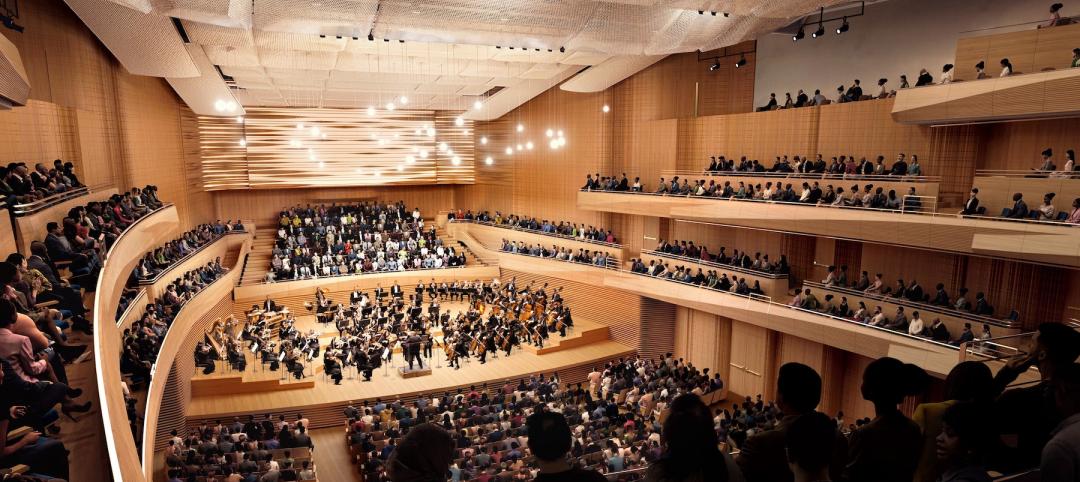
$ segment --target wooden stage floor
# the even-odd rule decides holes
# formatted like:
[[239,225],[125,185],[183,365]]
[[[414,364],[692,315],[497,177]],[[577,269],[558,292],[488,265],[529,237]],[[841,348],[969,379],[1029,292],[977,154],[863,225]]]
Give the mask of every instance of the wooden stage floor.
[[[342,406],[353,400],[407,398],[418,393],[522,377],[537,373],[548,374],[573,368],[576,376],[583,370],[587,373],[593,364],[634,353],[632,348],[610,340],[604,330],[604,339],[583,343],[572,341],[603,325],[576,319],[575,330],[564,340],[569,342],[565,349],[538,355],[531,349],[515,349],[509,357],[489,358],[483,366],[475,357],[463,363],[460,370],[449,368],[441,351],[435,350],[431,375],[404,379],[396,372],[405,362],[400,353],[394,356],[393,366],[381,368],[375,371],[370,382],[364,382],[353,368],[346,370],[341,385],[336,385],[322,373],[321,357],[312,361],[310,369],[316,374],[299,381],[288,382],[280,388],[247,393],[214,394],[214,390],[196,390],[194,384],[206,379],[200,375],[193,377],[192,397],[187,409],[187,422],[252,413],[273,413],[317,410],[327,412],[322,416],[311,415],[313,429],[330,422],[319,423],[331,408]],[[302,316],[297,319],[297,328],[304,334],[310,327],[320,333],[323,346],[338,332],[330,325],[318,325],[312,316]],[[280,378],[280,372],[262,371],[258,363],[251,363],[243,377],[246,384],[250,380]],[[235,380],[237,373],[223,373],[219,372],[209,377]],[[294,383],[305,383],[303,388],[283,386]],[[553,343],[560,342],[557,332],[549,340]]]

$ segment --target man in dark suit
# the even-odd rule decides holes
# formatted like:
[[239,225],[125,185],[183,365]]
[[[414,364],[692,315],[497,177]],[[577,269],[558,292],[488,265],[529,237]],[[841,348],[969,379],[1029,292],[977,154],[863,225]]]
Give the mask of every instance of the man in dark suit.
[[933,340],[938,342],[947,343],[950,341],[951,337],[947,327],[939,318],[935,318],[930,330],[931,330],[931,335]]
[[264,301],[262,305],[262,310],[269,312],[274,312],[278,311],[278,306],[268,295]]
[[944,290],[945,287],[943,283],[938,283],[936,287],[936,293],[934,298],[931,302],[932,304],[940,306],[951,306],[950,299],[948,293]]
[[1013,195],[1014,206],[1006,213],[1005,217],[1015,219],[1023,219],[1027,217],[1029,212],[1026,202],[1023,199],[1023,194],[1018,192]]
[[399,284],[395,280],[395,282],[390,291],[392,298],[403,298],[403,291]]
[[415,360],[418,365],[419,369],[423,369],[423,363],[420,355],[421,347],[421,337],[414,332],[410,334],[403,345],[403,349],[405,353],[405,357],[409,365],[409,370],[413,370],[413,361]]
[[796,98],[794,105],[794,107],[802,107],[806,105],[809,99],[807,94],[801,89],[800,89]]
[[909,286],[905,295],[909,300],[917,302],[923,302],[924,292],[922,288],[914,278],[910,286]]
[[978,192],[979,192],[978,188],[972,188],[969,198],[960,214],[963,215],[974,215],[978,213],[979,203],[977,196]]
[[[820,377],[811,367],[798,363],[786,363],[779,370],[776,403],[784,415],[774,430],[761,432],[747,439],[736,461],[742,471],[747,482],[789,482],[794,480],[794,476],[790,470],[787,461],[785,448],[786,430],[793,422],[803,415],[813,413],[820,402],[822,381]],[[837,436],[829,469],[837,478],[844,468],[847,450],[846,439]]]

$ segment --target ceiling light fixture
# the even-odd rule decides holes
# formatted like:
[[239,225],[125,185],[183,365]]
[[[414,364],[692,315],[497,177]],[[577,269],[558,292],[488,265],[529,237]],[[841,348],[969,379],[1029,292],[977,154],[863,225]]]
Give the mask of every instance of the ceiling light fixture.
[[366,110],[367,115],[370,116],[374,116],[376,112],[375,108],[372,106],[368,106]]
[[841,25],[841,26],[836,29],[836,35],[840,35],[848,31],[850,28],[849,24],[847,20],[847,17],[845,16]]
[[438,150],[441,152],[445,152],[448,148],[448,146],[446,142],[440,142],[438,145]]
[[746,65],[747,61],[744,55],[741,55],[739,60],[735,63],[735,68],[740,68]]
[[719,70],[721,66],[718,60],[717,60],[712,64],[710,65],[709,70],[710,71],[714,71]]
[[610,112],[610,106],[606,104],[605,103],[602,107],[602,112],[606,113]]
[[246,147],[247,145],[247,143],[246,138],[241,138],[239,142],[239,146],[242,147]]
[[428,155],[428,151],[424,149],[421,149],[418,154],[421,159],[427,159],[429,154]]
[[519,132],[519,133],[524,131],[524,127],[523,124],[519,123],[518,123],[516,127],[516,131]]
[[464,125],[464,120],[461,116],[457,116],[454,121],[456,126],[460,126],[459,127]]
[[482,136],[480,139],[480,143],[485,146],[488,142],[488,140],[486,136]]
[[485,164],[488,165],[492,165],[493,163],[494,162],[492,157],[491,156],[487,156],[485,159]]
[[454,166],[457,166],[461,164],[461,158],[458,156],[453,156],[453,157],[451,161]]
[[243,116],[237,116],[236,121],[238,123],[243,124],[245,120]]
[[792,38],[793,42],[797,42],[805,37],[805,32],[804,27],[800,26],[799,30],[797,32]]
[[505,149],[505,153],[508,155],[512,155],[514,151],[513,150],[510,146]]
[[386,110],[389,111],[393,111],[395,108],[396,107],[394,103],[392,102],[388,102],[385,107]]
[[473,104],[474,109],[479,110],[481,110],[483,106],[482,102],[480,100],[476,100]]
[[404,96],[400,96],[398,100],[401,105],[407,105],[409,100],[408,97],[403,95]]
[[527,150],[532,150],[534,147],[534,145],[532,141],[528,141],[525,146]]
[[368,41],[374,41],[375,39],[372,33],[369,33],[367,37]]
[[296,129],[300,130],[304,129],[304,125],[303,123],[299,123],[296,125]]
[[817,29],[812,35],[813,38],[818,38],[824,36],[825,31],[823,25],[823,23],[819,22],[819,25]]

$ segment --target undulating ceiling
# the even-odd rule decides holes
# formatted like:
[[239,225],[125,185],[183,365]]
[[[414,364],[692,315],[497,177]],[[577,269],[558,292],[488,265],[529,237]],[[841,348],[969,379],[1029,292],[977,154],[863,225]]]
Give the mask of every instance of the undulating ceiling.
[[468,111],[467,118],[482,120],[498,117],[541,92],[568,79],[567,90],[600,91],[669,54],[719,48],[767,33],[823,6],[844,3],[836,0],[732,0],[710,1],[672,0],[509,0],[505,1],[457,0],[417,1],[393,0],[65,0],[131,73],[164,77],[196,113],[206,115],[240,115],[245,107],[303,107],[386,108],[390,102],[397,108]]

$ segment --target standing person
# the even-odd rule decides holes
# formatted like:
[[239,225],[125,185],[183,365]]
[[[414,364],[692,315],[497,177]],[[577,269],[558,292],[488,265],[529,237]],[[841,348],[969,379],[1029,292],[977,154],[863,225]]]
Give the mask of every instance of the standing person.
[[646,482],[692,481],[737,482],[744,480],[742,474],[729,455],[720,451],[709,410],[697,395],[688,393],[675,398],[671,404],[667,418],[663,424],[662,441],[665,448],[659,460],[649,465],[645,477]]
[[387,472],[392,482],[430,482],[446,480],[453,454],[453,442],[449,433],[435,425],[425,423],[411,428],[397,446],[392,449],[387,462]]
[[849,461],[844,471],[844,478],[850,482],[911,482],[917,467],[923,438],[919,426],[901,412],[898,407],[905,397],[921,393],[928,382],[928,375],[921,368],[890,357],[886,357],[871,362],[864,371],[861,389],[863,398],[874,405],[875,418],[850,435]]
[[567,461],[566,454],[570,451],[572,436],[570,428],[564,416],[559,413],[544,411],[538,411],[526,419],[528,447],[535,457],[539,466],[539,474],[533,479],[537,482],[606,482],[606,478],[597,472],[572,466]]

